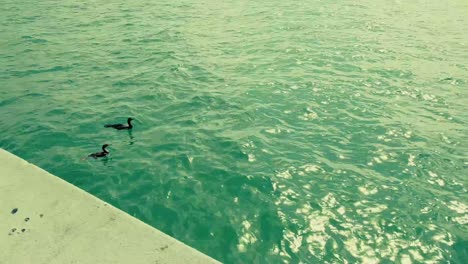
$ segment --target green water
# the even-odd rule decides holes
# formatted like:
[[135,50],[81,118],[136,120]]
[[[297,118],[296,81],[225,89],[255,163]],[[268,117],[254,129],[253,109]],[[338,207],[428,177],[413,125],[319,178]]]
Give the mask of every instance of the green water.
[[[103,1],[12,1],[0,0],[0,146],[59,176],[178,239],[223,262],[232,263],[466,263],[468,256],[468,146],[467,130],[468,116],[468,2],[464,0],[444,1],[370,1],[282,1],[276,0],[232,1]],[[97,151],[102,143],[112,143],[111,159],[80,161],[85,154]],[[132,132],[104,129],[103,124],[123,121],[130,116],[138,119]]]

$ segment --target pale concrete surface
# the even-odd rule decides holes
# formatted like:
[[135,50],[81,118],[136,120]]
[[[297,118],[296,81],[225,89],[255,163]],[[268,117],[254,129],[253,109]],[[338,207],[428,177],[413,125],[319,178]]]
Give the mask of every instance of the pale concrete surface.
[[[136,264],[157,263],[205,264],[220,263],[215,260],[163,233],[76,187],[0,148],[0,264],[38,264],[42,263],[47,264],[87,263],[91,264],[122,263]],[[18,209],[16,213],[11,213],[14,208]]]

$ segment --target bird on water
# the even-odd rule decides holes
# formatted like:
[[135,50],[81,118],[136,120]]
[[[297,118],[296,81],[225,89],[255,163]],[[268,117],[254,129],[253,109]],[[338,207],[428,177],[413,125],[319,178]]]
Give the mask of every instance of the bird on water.
[[128,118],[127,120],[127,124],[110,124],[104,125],[104,127],[109,128],[109,127],[112,128],[119,130],[128,130],[133,128],[133,125],[131,124],[132,118]]
[[104,144],[102,147],[102,151],[100,152],[93,153],[88,155],[87,157],[91,157],[95,159],[108,156],[110,152],[106,149],[109,145],[110,144]]

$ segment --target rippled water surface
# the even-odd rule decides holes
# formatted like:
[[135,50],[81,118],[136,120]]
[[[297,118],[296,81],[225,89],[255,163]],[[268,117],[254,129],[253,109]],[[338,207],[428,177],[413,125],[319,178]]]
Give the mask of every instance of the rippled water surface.
[[[467,263],[468,255],[468,146],[467,130],[468,114],[468,2],[464,0],[292,1],[267,0],[251,1],[178,0],[172,1],[69,1],[19,1],[1,0],[0,8],[0,146],[34,163],[224,263]],[[102,143],[112,143],[111,159],[81,161],[84,155],[98,150]],[[130,116],[138,119],[132,132],[104,129],[103,124],[123,121]]]

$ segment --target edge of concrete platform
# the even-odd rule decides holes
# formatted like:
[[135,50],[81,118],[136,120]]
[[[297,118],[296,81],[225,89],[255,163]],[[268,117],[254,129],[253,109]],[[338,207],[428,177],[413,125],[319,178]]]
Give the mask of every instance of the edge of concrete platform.
[[62,264],[67,263],[128,263],[137,264],[156,263],[160,264],[173,263],[210,264],[219,262],[171,237],[80,189],[34,165],[0,148],[0,263],[58,263]]

